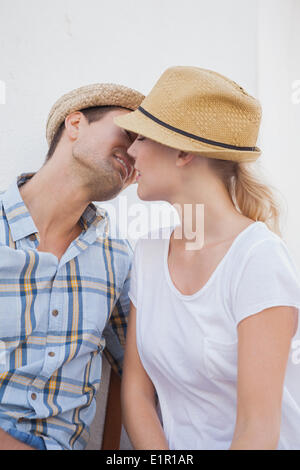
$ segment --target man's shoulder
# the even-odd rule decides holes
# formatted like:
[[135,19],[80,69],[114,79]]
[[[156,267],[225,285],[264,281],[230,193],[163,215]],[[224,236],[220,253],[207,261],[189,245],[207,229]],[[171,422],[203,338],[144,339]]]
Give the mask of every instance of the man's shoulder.
[[124,238],[110,238],[112,245],[113,248],[117,250],[123,254],[128,255],[126,256],[131,257],[133,254],[133,248],[131,244],[128,239]]
[[[115,257],[120,258],[124,258],[124,257],[130,261],[133,256],[133,249],[132,245],[128,239],[120,236],[116,236],[110,233],[109,233],[107,238],[108,242],[108,246],[112,251]],[[101,235],[99,239],[101,239],[102,241],[102,239]]]
[[130,258],[133,254],[133,248],[131,243],[125,233],[124,234],[115,220],[111,218],[109,212],[102,208],[103,207],[96,206],[98,215],[104,216],[107,220],[106,228],[102,225],[98,231],[99,239],[102,240],[103,236],[108,236],[109,244],[114,251],[123,255],[127,255]]

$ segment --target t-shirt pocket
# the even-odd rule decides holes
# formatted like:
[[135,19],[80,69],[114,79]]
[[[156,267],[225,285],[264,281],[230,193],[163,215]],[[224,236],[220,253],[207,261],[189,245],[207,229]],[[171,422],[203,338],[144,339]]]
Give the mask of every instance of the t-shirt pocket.
[[204,361],[206,372],[209,378],[217,380],[228,381],[237,381],[237,358],[238,342],[228,343],[223,343],[207,337],[204,340]]

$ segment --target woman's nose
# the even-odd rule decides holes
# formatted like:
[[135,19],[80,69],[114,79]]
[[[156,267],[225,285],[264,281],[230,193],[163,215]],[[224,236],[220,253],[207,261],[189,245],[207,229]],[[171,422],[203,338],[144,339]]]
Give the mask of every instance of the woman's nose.
[[135,160],[136,160],[135,144],[135,140],[129,147],[127,150],[128,155]]

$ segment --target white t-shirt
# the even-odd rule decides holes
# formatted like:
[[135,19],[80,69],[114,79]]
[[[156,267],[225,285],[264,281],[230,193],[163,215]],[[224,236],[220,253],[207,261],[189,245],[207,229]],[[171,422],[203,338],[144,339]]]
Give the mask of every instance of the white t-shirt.
[[[156,389],[158,395],[164,430],[170,449],[229,449],[233,437],[236,413],[237,367],[237,325],[241,320],[266,308],[274,306],[294,306],[300,309],[300,282],[299,273],[289,253],[285,243],[262,222],[254,222],[239,234],[205,285],[193,295],[183,295],[174,285],[170,277],[167,261],[170,235],[175,227],[162,228],[160,239],[150,239],[159,236],[158,231],[138,240],[135,249],[129,296],[137,310],[137,346],[141,361]],[[279,449],[300,449],[300,363],[299,359],[300,341],[300,321],[293,341],[299,350],[291,348],[285,379],[282,407],[282,417]]]

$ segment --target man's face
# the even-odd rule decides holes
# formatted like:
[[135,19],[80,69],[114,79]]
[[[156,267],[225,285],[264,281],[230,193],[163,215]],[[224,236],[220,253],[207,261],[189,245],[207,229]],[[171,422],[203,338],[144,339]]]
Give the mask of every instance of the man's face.
[[91,201],[102,201],[111,199],[115,197],[124,189],[135,181],[136,173],[134,169],[134,159],[128,155],[127,150],[135,139],[137,135],[128,132],[115,125],[113,121],[114,117],[131,112],[124,109],[108,111],[99,121],[88,123],[87,119],[83,116],[80,123],[78,136],[73,145],[73,161],[76,166],[76,171],[80,171],[80,175],[89,191]]

